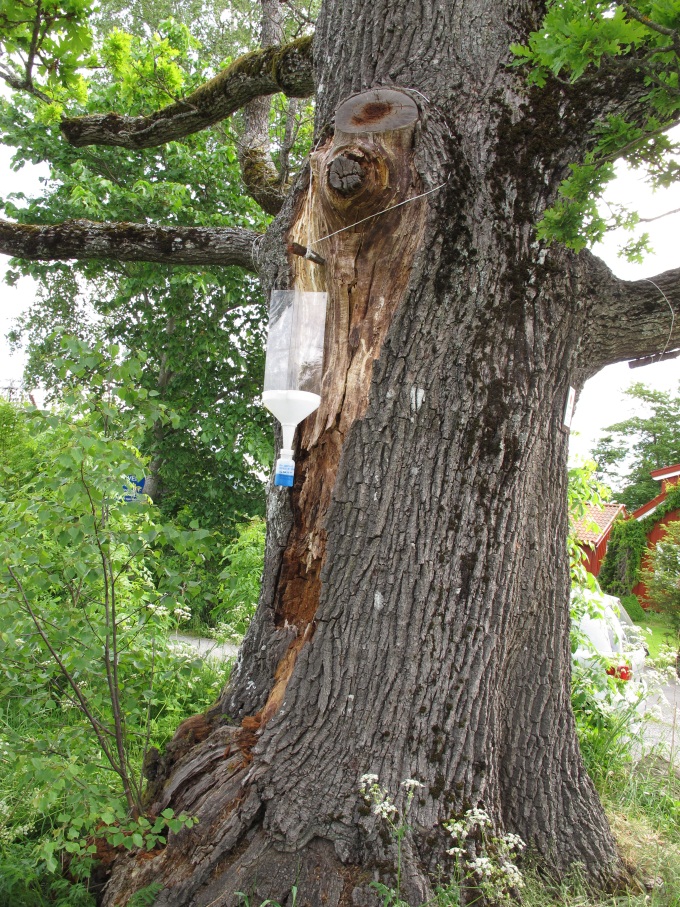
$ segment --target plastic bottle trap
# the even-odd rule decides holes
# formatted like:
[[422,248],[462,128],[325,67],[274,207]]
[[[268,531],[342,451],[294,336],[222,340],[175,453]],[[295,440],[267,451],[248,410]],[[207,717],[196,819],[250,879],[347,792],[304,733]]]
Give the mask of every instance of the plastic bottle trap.
[[274,485],[292,487],[294,479],[293,439],[297,425],[318,408],[320,402],[327,293],[274,290],[271,297],[269,329],[266,354],[264,389],[262,396],[263,405],[282,423],[283,445],[276,463]]

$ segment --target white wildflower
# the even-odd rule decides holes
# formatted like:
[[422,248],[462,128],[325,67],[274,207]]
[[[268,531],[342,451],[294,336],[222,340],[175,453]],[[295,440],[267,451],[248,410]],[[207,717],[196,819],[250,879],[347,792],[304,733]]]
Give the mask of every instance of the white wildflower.
[[401,786],[408,790],[414,790],[418,788],[424,788],[424,785],[420,782],[414,779],[409,778],[405,780],[401,783]]
[[503,840],[507,845],[510,849],[514,849],[521,850],[525,849],[526,845],[520,836],[512,833],[507,833],[503,838]]
[[360,785],[362,788],[373,784],[377,783],[379,779],[377,774],[364,774],[360,780]]
[[398,812],[396,808],[388,799],[382,800],[384,801],[374,803],[372,809],[373,812],[377,817],[390,820],[389,819]]

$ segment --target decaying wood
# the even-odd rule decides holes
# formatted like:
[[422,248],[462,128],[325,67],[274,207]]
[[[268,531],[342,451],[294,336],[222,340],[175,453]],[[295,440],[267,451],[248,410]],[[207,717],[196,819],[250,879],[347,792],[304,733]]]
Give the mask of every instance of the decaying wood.
[[[334,138],[311,156],[312,193],[303,189],[299,198],[299,213],[290,233],[291,240],[323,252],[325,269],[300,257],[291,259],[294,286],[300,290],[328,292],[325,362],[320,408],[303,425],[299,445],[302,452],[292,504],[294,521],[281,569],[275,609],[276,624],[296,627],[297,639],[307,634],[317,609],[326,540],[324,524],[335,481],[344,438],[355,420],[362,416],[367,404],[373,364],[378,357],[394,312],[406,289],[415,253],[422,239],[425,205],[422,199],[383,214],[379,212],[420,193],[420,184],[411,159],[413,129],[405,129],[373,135],[336,132]],[[352,167],[353,180],[348,186],[336,177]],[[374,214],[372,219],[353,228],[352,224]],[[289,660],[286,675],[291,674],[296,660]],[[272,695],[281,696],[279,682]]]

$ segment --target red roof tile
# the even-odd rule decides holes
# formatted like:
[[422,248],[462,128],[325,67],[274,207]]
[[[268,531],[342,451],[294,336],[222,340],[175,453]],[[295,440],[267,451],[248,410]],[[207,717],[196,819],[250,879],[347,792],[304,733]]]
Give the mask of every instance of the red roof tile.
[[616,502],[611,502],[599,507],[592,505],[587,505],[586,512],[580,520],[575,523],[574,528],[576,536],[579,542],[597,545],[602,539],[610,528],[616,516],[624,510],[624,505]]

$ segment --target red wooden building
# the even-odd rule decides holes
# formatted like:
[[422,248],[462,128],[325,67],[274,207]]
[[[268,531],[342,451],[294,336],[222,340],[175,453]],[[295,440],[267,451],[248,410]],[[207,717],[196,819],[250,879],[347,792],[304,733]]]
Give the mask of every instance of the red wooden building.
[[598,577],[606,551],[608,541],[614,521],[620,513],[625,513],[624,505],[612,501],[600,507],[588,504],[585,515],[575,524],[574,530],[584,556],[584,564],[587,570],[596,577]]
[[[670,466],[655,470],[650,473],[653,478],[661,482],[661,493],[641,507],[632,514],[631,518],[640,521],[653,515],[666,498],[670,488],[680,483],[680,463]],[[662,539],[666,532],[665,528],[669,523],[680,520],[680,509],[675,509],[660,517],[647,534],[647,542],[648,552]],[[641,580],[632,590],[643,606],[649,606],[646,586]],[[649,565],[649,552],[643,556],[642,563],[643,568]]]

